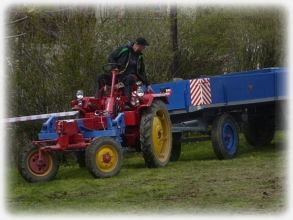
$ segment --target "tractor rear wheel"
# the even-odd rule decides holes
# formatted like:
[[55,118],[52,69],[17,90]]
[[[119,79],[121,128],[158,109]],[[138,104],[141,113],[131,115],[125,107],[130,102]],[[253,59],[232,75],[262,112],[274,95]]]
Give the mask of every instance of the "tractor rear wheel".
[[52,180],[56,175],[58,171],[59,167],[57,156],[54,152],[41,152],[42,160],[39,160],[39,156],[40,156],[38,148],[32,145],[28,145],[22,149],[19,155],[18,162],[18,168],[19,172],[24,179],[29,182],[43,182]]
[[140,136],[141,148],[145,162],[147,167],[152,168],[162,167],[168,164],[171,154],[172,142],[171,123],[167,108],[165,104],[160,100],[154,100],[151,106],[143,111],[142,113],[140,127]]
[[96,178],[106,178],[111,177],[116,175],[120,172],[122,165],[122,150],[120,144],[111,138],[103,137],[95,140],[88,146],[85,153],[86,165],[90,173]]

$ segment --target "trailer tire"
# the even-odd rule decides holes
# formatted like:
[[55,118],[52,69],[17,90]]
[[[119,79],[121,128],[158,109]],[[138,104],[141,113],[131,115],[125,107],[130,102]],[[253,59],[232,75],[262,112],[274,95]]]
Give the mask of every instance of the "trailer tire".
[[182,133],[180,132],[176,132],[178,133],[172,133],[172,149],[171,154],[170,161],[178,161],[180,157],[181,153],[181,139]]
[[160,100],[154,100],[151,106],[143,110],[141,118],[140,127],[140,134],[141,150],[147,167],[152,168],[163,167],[167,165],[170,159],[172,146],[172,142],[171,123],[168,111],[164,102]]
[[243,131],[243,133],[248,143],[249,144],[255,147],[259,147],[267,145],[273,140],[275,132],[275,124],[273,119],[269,119],[263,118],[264,119],[256,118],[255,119],[251,119],[247,122],[244,123],[242,127]]
[[39,157],[39,151],[37,147],[33,145],[27,145],[20,151],[18,159],[18,168],[19,172],[24,179],[29,182],[44,182],[49,181],[55,178],[59,169],[59,164],[58,159],[56,153],[52,152],[42,152],[42,155],[44,159],[44,160],[41,165],[37,161]]
[[122,162],[123,158],[121,146],[118,142],[111,138],[106,137],[102,137],[93,141],[86,149],[85,156],[86,162],[86,166],[91,174],[96,178],[106,178],[118,175],[120,171],[122,166]]
[[218,159],[222,160],[223,159],[230,159],[234,158],[237,154],[238,150],[239,138],[237,125],[233,118],[233,117],[228,114],[225,113],[225,114],[218,116],[213,123],[211,135],[213,149]]

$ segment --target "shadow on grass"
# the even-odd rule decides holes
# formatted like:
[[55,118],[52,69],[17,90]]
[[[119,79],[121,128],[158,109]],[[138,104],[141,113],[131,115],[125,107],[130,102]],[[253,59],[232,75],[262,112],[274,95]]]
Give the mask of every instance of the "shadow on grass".
[[[217,161],[218,159],[215,155],[210,141],[204,141],[206,142],[201,142],[185,144],[182,144],[182,151],[180,156],[179,161],[187,162],[192,161]],[[250,146],[243,138],[240,142],[239,152],[235,159],[240,158],[245,158],[249,157],[254,154],[276,152],[281,152],[286,150],[286,144],[282,141],[277,140],[268,145],[260,147],[256,147]],[[86,168],[79,168],[77,164],[73,166],[61,166],[57,178],[60,179],[79,179],[77,178],[91,179],[92,177]],[[129,153],[124,156],[122,169],[147,169],[142,155],[143,154],[135,152],[136,153]]]
[[280,153],[286,150],[286,144],[283,143],[285,142],[273,142],[273,143],[263,146],[252,146],[247,143],[246,142],[244,146],[240,146],[240,148],[238,156],[241,157],[248,157],[252,154],[259,153],[267,153],[280,152]]
[[209,155],[203,154],[193,154],[195,155],[181,156],[179,160],[182,161],[188,162],[189,161],[203,161],[218,160],[214,154]]
[[210,141],[206,141],[204,142],[200,142],[184,144],[182,146],[182,150],[181,155],[179,160],[182,161],[186,161],[184,162],[190,161],[199,160],[197,161],[210,160],[215,160],[217,159],[213,151]]
[[[198,142],[200,143],[195,143],[183,144],[182,147],[182,152],[179,160],[182,161],[192,161],[196,160],[199,161],[214,160],[218,160],[218,159],[215,154],[212,147],[211,142]],[[286,150],[286,144],[282,141],[273,141],[272,143],[265,146],[254,147],[248,144],[245,140],[241,140],[238,153],[236,156],[236,160],[238,156],[239,157],[242,158],[251,156],[252,154],[259,153],[281,152],[285,150]]]
[[61,180],[68,179],[81,179],[79,178],[87,179],[91,179],[93,178],[89,172],[86,167],[82,168],[81,168],[77,165],[75,166],[60,166],[59,171],[56,177],[57,180],[63,179]]
[[[145,163],[137,162],[136,163],[132,162],[130,163],[126,161],[124,164],[122,170],[123,168],[132,169],[145,169],[146,167]],[[127,160],[126,158],[125,160]]]

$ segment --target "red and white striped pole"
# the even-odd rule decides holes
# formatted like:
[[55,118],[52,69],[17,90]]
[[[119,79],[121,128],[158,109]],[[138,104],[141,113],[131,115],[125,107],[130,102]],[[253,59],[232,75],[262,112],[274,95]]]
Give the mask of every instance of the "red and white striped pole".
[[8,123],[20,122],[36,120],[49,118],[49,117],[53,116],[58,117],[72,116],[77,114],[79,112],[77,111],[71,111],[67,112],[51,113],[46,114],[34,115],[28,116],[14,117],[10,118],[2,119],[3,122]]

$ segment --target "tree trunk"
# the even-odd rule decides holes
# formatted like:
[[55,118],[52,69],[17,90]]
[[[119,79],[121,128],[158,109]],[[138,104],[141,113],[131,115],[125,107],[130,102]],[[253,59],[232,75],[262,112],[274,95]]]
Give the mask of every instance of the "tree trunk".
[[178,77],[178,70],[179,66],[178,57],[178,39],[177,20],[177,7],[176,5],[172,5],[170,9],[170,32],[171,36],[172,48],[173,59],[170,67],[171,77],[171,78]]

